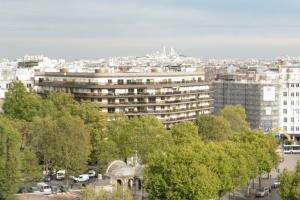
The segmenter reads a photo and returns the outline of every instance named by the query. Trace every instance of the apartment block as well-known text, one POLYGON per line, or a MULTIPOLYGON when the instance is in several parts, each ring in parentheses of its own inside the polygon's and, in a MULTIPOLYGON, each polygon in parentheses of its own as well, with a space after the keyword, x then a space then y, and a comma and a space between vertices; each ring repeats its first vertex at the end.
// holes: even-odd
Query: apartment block
POLYGON ((71 92, 77 100, 86 100, 94 102, 99 106, 99 111, 110 113, 123 112, 129 117, 140 115, 146 115, 150 114, 155 116, 163 122, 168 127, 177 122, 189 120, 195 120, 198 115, 211 113, 213 106, 213 100, 211 96, 212 91, 210 83, 205 81, 204 71, 182 72, 164 71, 155 69, 149 72, 112 72, 109 68, 97 70, 93 73, 68 72, 67 70, 62 70, 58 72, 35 72, 35 87, 38 93, 42 95, 46 95, 50 92, 60 91, 71 92))

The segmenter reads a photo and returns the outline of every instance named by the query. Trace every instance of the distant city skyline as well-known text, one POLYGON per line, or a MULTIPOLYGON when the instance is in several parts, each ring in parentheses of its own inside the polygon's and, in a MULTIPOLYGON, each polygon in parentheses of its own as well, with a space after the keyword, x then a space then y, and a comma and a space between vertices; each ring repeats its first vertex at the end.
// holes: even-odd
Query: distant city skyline
POLYGON ((7 58, 11 59, 21 57, 26 54, 41 54, 55 58, 65 58, 69 60, 80 59, 94 59, 115 56, 143 55, 160 50, 163 46, 172 47, 180 53, 190 56, 209 58, 273 58, 284 55, 300 56, 300 25, 298 9, 300 5, 300 1, 296 0, 281 1, 277 0, 266 1, 256 0, 223 0, 219 1, 213 0, 190 0, 186 1, 174 0, 113 0, 109 1, 95 0, 84 1, 74 0, 57 1, 59 0, 46 1, 30 0, 25 1, 13 0, 8 1, 0 0, 0 58, 7 58))

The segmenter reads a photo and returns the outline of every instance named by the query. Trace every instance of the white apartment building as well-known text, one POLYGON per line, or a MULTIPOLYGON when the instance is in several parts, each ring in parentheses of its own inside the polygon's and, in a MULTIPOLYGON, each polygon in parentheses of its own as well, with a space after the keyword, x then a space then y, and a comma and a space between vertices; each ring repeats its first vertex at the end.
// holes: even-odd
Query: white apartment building
POLYGON ((205 79, 203 71, 183 72, 162 71, 157 69, 147 72, 113 72, 108 68, 103 68, 91 73, 68 72, 66 69, 59 72, 36 72, 35 77, 35 85, 36 89, 39 94, 46 95, 50 92, 59 91, 71 92, 77 100, 88 100, 96 103, 99 107, 99 111, 110 113, 123 112, 130 117, 143 114, 150 114, 155 116, 163 122, 168 127, 177 122, 188 120, 195 120, 198 115, 211 113, 213 100, 211 96, 211 85, 205 79))
POLYGON ((291 64, 287 65, 279 65, 279 72, 281 80, 281 107, 281 118, 280 123, 282 128, 290 134, 300 138, 300 113, 299 115, 300 109, 300 64, 291 64))

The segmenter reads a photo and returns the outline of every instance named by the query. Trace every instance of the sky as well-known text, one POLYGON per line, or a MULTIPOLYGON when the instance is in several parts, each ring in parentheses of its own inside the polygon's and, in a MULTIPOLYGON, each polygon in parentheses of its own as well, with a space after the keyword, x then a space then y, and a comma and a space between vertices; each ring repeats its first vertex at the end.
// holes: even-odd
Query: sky
POLYGON ((300 56, 300 0, 294 0, 84 0, 0 0, 0 58, 17 58, 27 54, 32 55, 41 54, 53 58, 65 58, 70 60, 81 59, 92 59, 105 58, 111 56, 124 56, 133 55, 140 56, 160 50, 163 46, 172 47, 181 54, 203 58, 273 58, 284 55, 300 56))

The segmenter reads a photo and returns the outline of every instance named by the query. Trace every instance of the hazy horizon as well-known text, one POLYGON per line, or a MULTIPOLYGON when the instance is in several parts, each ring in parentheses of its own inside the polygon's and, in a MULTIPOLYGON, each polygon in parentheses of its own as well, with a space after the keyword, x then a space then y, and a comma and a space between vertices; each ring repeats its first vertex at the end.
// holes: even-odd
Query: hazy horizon
POLYGON ((300 2, 295 0, 278 1, 280 0, 265 1, 255 0, 251 1, 243 0, 236 1, 232 0, 211 1, 197 0, 182 1, 176 0, 155 0, 151 1, 139 0, 113 0, 109 1, 94 0, 86 1, 72 0, 60 1, 56 0, 48 1, 29 0, 25 1, 13 0, 8 1, 0 0, 0 58, 7 58, 12 59, 20 57, 26 54, 41 54, 54 58, 65 58, 69 60, 105 58, 111 56, 126 56, 131 55, 140 56, 160 50, 163 45, 173 48, 184 55, 205 58, 273 58, 284 55, 300 56, 300 24, 299 20, 300 14, 298 10, 300 2))

